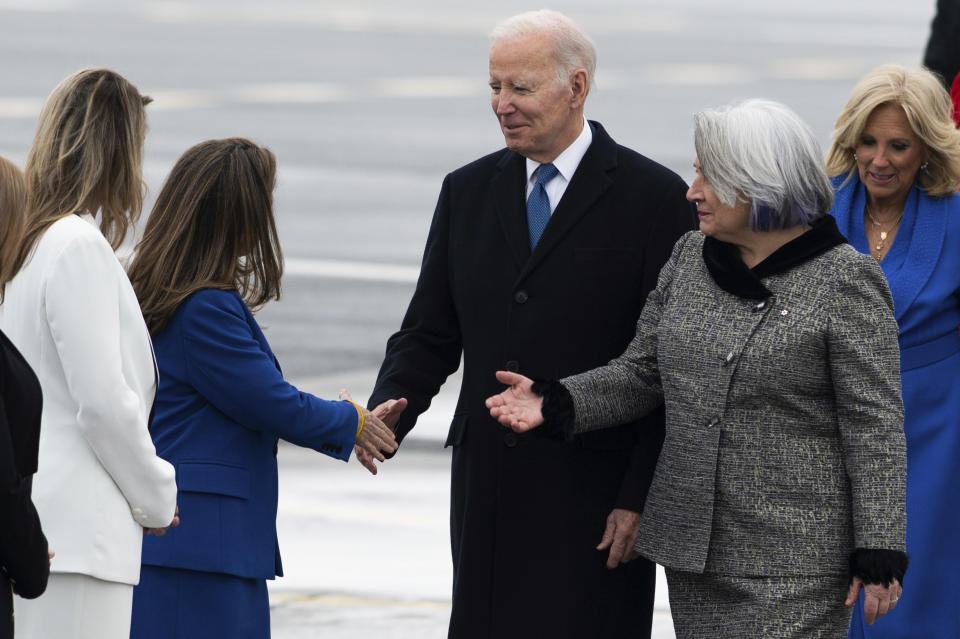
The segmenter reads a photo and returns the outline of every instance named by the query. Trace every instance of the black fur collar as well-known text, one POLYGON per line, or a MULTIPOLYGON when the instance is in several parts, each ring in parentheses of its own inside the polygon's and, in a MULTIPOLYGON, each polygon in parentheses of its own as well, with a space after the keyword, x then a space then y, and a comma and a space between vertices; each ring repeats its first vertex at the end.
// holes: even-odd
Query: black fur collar
POLYGON ((738 297, 750 299, 763 299, 773 295, 762 283, 762 278, 784 272, 817 256, 838 245, 846 243, 846 239, 839 231, 833 216, 826 215, 812 223, 811 229, 781 247, 752 269, 748 269, 740 257, 739 249, 734 245, 706 237, 703 244, 702 255, 708 270, 718 286, 724 290, 738 297))

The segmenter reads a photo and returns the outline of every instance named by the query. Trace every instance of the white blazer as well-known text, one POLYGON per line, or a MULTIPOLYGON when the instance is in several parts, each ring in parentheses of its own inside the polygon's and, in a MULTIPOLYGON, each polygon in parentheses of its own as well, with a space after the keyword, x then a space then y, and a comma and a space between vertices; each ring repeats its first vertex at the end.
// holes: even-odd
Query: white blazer
POLYGON ((33 498, 51 549, 56 552, 51 571, 84 574, 109 581, 133 584, 138 583, 143 528, 168 526, 175 512, 176 490, 173 466, 158 457, 146 427, 156 388, 156 371, 149 334, 128 277, 91 216, 70 215, 56 222, 43 234, 23 268, 7 286, 0 312, 0 326, 34 369, 42 386, 43 398, 38 471, 33 482, 33 498))

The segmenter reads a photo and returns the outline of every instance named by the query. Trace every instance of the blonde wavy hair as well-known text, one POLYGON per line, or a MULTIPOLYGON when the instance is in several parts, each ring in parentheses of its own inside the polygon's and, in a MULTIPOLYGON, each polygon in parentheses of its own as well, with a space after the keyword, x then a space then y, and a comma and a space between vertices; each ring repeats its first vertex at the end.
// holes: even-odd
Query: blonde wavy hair
MULTIPOLYGON (((23 216, 26 203, 26 183, 23 173, 19 167, 5 158, 0 157, 0 271, 4 271, 13 261, 23 223, 23 216)), ((6 277, 0 275, 0 303, 2 303, 5 289, 6 277)))
POLYGON ((867 74, 854 88, 847 103, 837 118, 827 159, 827 172, 830 177, 845 175, 852 176, 856 168, 853 152, 870 116, 876 108, 886 105, 898 105, 903 109, 913 132, 925 145, 927 152, 927 168, 917 174, 917 182, 931 197, 940 198, 956 193, 960 184, 960 134, 952 119, 953 107, 950 97, 934 74, 925 68, 907 68, 900 65, 884 65, 867 74))
POLYGON ((116 72, 106 69, 84 69, 66 78, 50 94, 41 112, 36 134, 25 165, 27 196, 23 228, 10 260, 3 265, 1 287, 18 273, 38 240, 51 225, 63 217, 77 213, 99 214, 101 230, 114 249, 118 248, 139 215, 143 204, 145 185, 142 175, 142 151, 147 126, 144 106, 152 100, 141 95, 135 87, 116 72))

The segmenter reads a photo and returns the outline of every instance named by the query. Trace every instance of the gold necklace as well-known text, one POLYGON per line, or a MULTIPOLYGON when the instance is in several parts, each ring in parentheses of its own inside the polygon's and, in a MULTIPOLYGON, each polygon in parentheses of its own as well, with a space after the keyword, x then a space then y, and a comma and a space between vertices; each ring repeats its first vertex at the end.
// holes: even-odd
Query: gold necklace
POLYGON ((877 262, 881 262, 886 241, 890 231, 897 228, 903 216, 903 210, 890 227, 890 228, 884 231, 882 224, 874 218, 869 209, 865 207, 865 211, 872 224, 879 229, 880 238, 874 248, 876 252, 874 256, 877 262))

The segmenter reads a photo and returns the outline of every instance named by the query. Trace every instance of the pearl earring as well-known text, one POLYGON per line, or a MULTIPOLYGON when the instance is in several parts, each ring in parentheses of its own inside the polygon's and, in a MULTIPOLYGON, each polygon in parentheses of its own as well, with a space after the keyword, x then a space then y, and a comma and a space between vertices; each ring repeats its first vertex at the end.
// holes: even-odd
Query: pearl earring
POLYGON ((926 171, 928 167, 928 162, 924 162, 919 168, 920 168, 920 171, 926 171))
POLYGON ((856 152, 853 152, 853 158, 856 162, 858 160, 856 152))

